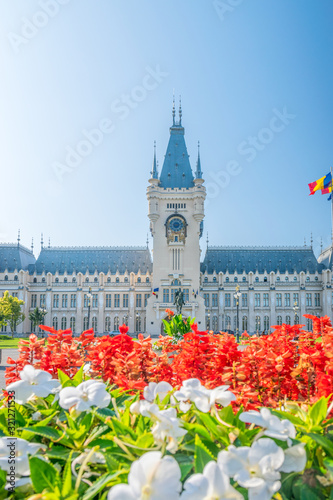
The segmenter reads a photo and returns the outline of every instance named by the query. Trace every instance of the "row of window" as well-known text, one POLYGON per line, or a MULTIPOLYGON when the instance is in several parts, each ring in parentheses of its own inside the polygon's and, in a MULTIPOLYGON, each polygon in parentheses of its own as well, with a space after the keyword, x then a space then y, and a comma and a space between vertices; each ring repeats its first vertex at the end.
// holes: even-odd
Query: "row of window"
MULTIPOLYGON (((284 293, 286 294, 276 293, 276 307, 288 307, 296 305, 297 307, 299 304, 299 293, 284 293), (293 300, 291 303, 291 295, 293 300)), ((254 293, 254 307, 269 307, 269 293, 254 293)), ((217 307, 218 303, 218 293, 209 294, 204 292, 204 298, 205 306, 210 308, 210 301, 212 307, 217 307)), ((225 307, 231 307, 231 301, 233 296, 233 307, 237 306, 237 300, 233 293, 225 293, 225 307)), ((241 307, 248 307, 248 293, 241 293, 241 307)), ((313 293, 306 293, 306 307, 312 307, 313 303, 312 297, 313 293)), ((314 293, 314 307, 320 307, 321 304, 320 299, 320 293, 314 293)))
MULTIPOLYGON (((93 281, 94 283, 98 283, 99 281, 98 277, 95 277, 93 281)), ((72 277, 71 282, 76 283, 76 276, 72 277)), ((138 282, 136 283, 141 283, 142 281, 141 277, 138 277, 136 281, 138 282)), ((63 282, 66 283, 68 282, 68 278, 64 276, 63 282)), ((118 283, 120 282, 120 278, 116 276, 115 282, 118 283)), ((33 283, 37 283, 38 282, 37 277, 33 278, 33 283)), ((89 283, 90 279, 89 277, 86 277, 85 280, 86 283, 89 283)), ((149 283, 150 281, 149 277, 146 277, 145 280, 146 283, 149 283)), ((128 277, 124 277, 124 282, 128 282, 129 281, 128 277)), ((55 279, 55 283, 59 283, 59 279, 57 276, 55 279)), ((107 282, 110 283, 111 281, 111 277, 107 277, 107 282)), ((45 281, 46 283, 46 278, 42 277, 41 281, 44 283, 45 281)), ((7 281, 9 276, 5 276, 5 281, 7 281)), ((16 275, 14 278, 16 281, 18 278, 16 275)))
MULTIPOLYGON (((263 330, 267 332, 270 328, 270 323, 269 316, 264 316, 263 322, 261 316, 255 316, 255 330, 260 332, 263 330)), ((224 324, 222 326, 222 330, 231 330, 236 331, 237 327, 237 317, 235 316, 233 317, 233 321, 231 321, 231 317, 227 315, 224 320, 224 324)), ((206 316, 206 328, 214 331, 218 330, 218 316, 214 316, 211 318, 206 316)), ((281 315, 277 315, 276 325, 282 325, 283 322, 288 325, 292 325, 292 319, 290 315, 287 315, 284 320, 281 315)), ((239 327, 241 331, 248 330, 248 316, 242 316, 239 327)), ((306 328, 311 331, 312 328, 312 321, 307 318, 306 321, 306 328)), ((299 324, 299 315, 294 315, 293 320, 294 324, 299 324)))
MULTIPOLYGON (((69 294, 53 294, 53 308, 55 309, 60 307, 60 303, 62 308, 68 308, 70 303, 70 308, 77 308, 77 298, 76 294, 70 294, 70 302, 69 299, 69 294)), ((121 307, 120 294, 106 294, 106 300, 105 307, 108 308, 112 307, 117 308, 121 307)), ((83 307, 86 308, 90 307, 94 308, 98 308, 98 294, 91 294, 90 298, 88 294, 84 294, 84 303, 83 307)), ((150 293, 144 294, 136 294, 136 307, 141 308, 143 303, 146 308, 150 293)), ((122 294, 122 308, 128 308, 129 294, 122 294)), ((34 308, 37 306, 37 294, 31 294, 31 307, 34 308)), ((40 307, 45 306, 45 294, 40 294, 40 307)))
MULTIPOLYGON (((247 277, 243 275, 242 279, 243 283, 247 281, 247 277)), ((268 278, 266 276, 263 278, 263 282, 268 282, 268 278)), ((225 277, 225 282, 230 282, 230 278, 229 277, 225 277)), ((233 280, 234 282, 238 282, 238 278, 236 275, 233 280)), ((255 277, 255 282, 259 282, 260 280, 258 276, 255 277)), ((215 275, 212 280, 214 282, 218 281, 217 280, 217 278, 215 275)), ((208 276, 205 276, 204 281, 204 282, 208 282, 208 276)), ((289 280, 289 276, 285 276, 285 281, 288 282, 289 280)), ((278 275, 276 278, 276 281, 281 281, 280 277, 278 275)), ((293 276, 293 281, 297 281, 297 276, 293 276)), ((309 282, 311 277, 307 276, 306 279, 307 282, 309 282)), ((316 276, 314 281, 318 281, 318 276, 316 276)))
MULTIPOLYGON (((54 316, 52 321, 53 327, 57 330, 59 327, 62 331, 69 327, 73 333, 76 333, 76 319, 74 316, 70 318, 69 323, 66 317, 62 317, 60 321, 57 316, 54 316)), ((119 331, 120 319, 118 316, 115 316, 112 323, 110 316, 105 318, 104 327, 104 332, 119 331)), ((146 319, 144 316, 143 321, 140 315, 137 315, 135 319, 135 331, 138 332, 145 331, 146 327, 146 319)), ((96 316, 91 317, 91 323, 89 326, 96 332, 98 332, 98 320, 96 316)), ((86 315, 83 320, 83 330, 88 330, 88 318, 86 315)), ((123 315, 121 324, 128 325, 128 315, 123 315)), ((31 331, 34 331, 34 328, 31 322, 31 331)))
POLYGON ((167 208, 170 209, 168 208, 177 209, 184 209, 182 208, 186 209, 186 203, 167 203, 167 208))
MULTIPOLYGON (((180 288, 175 288, 167 289, 169 288, 164 288, 163 291, 163 302, 166 303, 170 303, 168 302, 174 303, 175 293, 180 288)), ((185 303, 188 303, 189 301, 189 289, 183 289, 183 296, 185 303)))

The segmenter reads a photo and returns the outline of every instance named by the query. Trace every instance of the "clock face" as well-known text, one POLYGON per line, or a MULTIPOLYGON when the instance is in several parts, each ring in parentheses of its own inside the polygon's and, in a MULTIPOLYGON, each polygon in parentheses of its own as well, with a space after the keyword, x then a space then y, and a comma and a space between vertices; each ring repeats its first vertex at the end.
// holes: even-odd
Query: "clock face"
POLYGON ((182 219, 178 217, 172 218, 169 224, 170 229, 175 232, 181 232, 184 227, 184 223, 182 219))

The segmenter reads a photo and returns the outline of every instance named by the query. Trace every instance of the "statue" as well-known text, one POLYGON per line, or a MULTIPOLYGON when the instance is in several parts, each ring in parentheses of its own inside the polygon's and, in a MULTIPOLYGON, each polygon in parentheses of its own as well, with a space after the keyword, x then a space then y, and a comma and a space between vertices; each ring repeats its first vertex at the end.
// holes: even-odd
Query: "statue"
POLYGON ((183 305, 185 304, 183 291, 182 293, 181 289, 177 290, 176 289, 174 296, 174 304, 176 307, 177 311, 177 315, 180 315, 182 312, 183 305))

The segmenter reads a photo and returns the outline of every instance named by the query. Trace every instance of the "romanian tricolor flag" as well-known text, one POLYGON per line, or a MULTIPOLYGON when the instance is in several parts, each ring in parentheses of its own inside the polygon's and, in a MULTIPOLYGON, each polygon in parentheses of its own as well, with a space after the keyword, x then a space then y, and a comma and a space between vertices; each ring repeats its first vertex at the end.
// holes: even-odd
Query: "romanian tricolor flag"
POLYGON ((331 188, 332 182, 332 178, 331 173, 328 173, 328 174, 324 176, 316 181, 309 184, 310 194, 311 195, 313 195, 316 191, 321 190, 323 195, 324 194, 329 191, 325 191, 325 190, 329 188, 331 188), (324 193, 322 192, 324 191, 326 192, 324 193))
POLYGON ((156 296, 158 291, 159 291, 159 288, 155 288, 152 293, 152 294, 156 296))

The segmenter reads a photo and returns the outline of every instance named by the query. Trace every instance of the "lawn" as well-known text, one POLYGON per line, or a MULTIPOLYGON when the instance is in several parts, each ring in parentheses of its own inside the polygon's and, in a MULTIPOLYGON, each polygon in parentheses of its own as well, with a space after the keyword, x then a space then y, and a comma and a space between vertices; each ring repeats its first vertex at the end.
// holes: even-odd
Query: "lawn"
MULTIPOLYGON (((17 349, 18 347, 18 343, 21 338, 13 338, 9 337, 3 338, 5 336, 1 336, 0 339, 0 349, 17 349)), ((25 337, 21 339, 28 340, 28 337, 25 337)))

